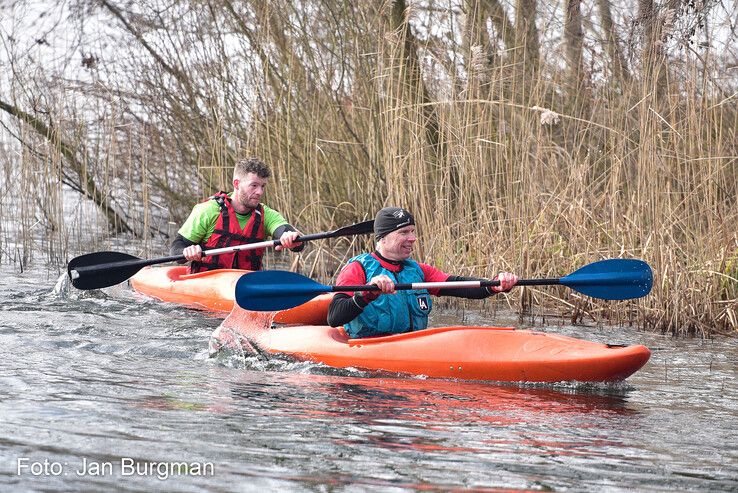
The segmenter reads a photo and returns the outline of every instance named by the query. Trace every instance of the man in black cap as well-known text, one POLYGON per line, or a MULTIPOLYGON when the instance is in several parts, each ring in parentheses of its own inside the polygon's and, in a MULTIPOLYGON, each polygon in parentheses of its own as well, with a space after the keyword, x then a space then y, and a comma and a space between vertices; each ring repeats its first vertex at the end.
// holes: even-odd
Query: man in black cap
POLYGON ((352 258, 339 274, 336 285, 343 286, 374 284, 380 287, 379 291, 340 292, 335 295, 329 307, 328 323, 333 326, 343 325, 351 338, 400 333, 426 328, 429 314, 432 308, 431 296, 452 296, 475 299, 482 299, 497 293, 510 290, 517 282, 518 278, 514 274, 503 272, 496 277, 500 282, 500 286, 476 288, 449 288, 395 291, 395 283, 445 282, 479 280, 473 277, 451 276, 428 264, 419 263, 411 259, 416 239, 414 218, 407 210, 397 207, 385 207, 378 212, 373 223, 376 241, 376 250, 371 253, 364 253, 352 258))

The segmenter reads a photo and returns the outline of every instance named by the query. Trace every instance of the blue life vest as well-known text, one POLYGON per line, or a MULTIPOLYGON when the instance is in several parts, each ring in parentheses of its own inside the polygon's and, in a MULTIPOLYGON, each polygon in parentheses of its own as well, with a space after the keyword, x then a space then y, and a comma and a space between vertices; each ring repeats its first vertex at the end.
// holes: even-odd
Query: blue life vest
MULTIPOLYGON (((367 306, 359 316, 344 326, 349 336, 355 338, 393 334, 425 329, 428 322, 428 317, 432 308, 432 302, 428 290, 406 290, 398 291, 392 295, 381 295, 367 306)), ((348 262, 357 261, 363 266, 367 282, 376 276, 382 274, 386 275, 396 283, 413 283, 424 282, 424 274, 419 264, 411 259, 403 261, 403 269, 399 272, 393 272, 384 268, 376 258, 369 253, 364 253, 353 258, 348 262)))

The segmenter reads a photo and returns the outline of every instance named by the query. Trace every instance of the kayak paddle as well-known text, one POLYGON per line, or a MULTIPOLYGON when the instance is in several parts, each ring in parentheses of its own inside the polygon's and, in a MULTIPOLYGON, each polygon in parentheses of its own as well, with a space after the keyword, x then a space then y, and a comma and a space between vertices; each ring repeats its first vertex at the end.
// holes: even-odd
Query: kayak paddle
MULTIPOLYGON (((588 296, 609 300, 622 300, 643 297, 650 292, 652 285, 652 270, 646 262, 633 259, 608 259, 589 264, 562 278, 548 279, 522 279, 517 282, 517 286, 548 285, 564 285, 588 296)), ((247 310, 256 311, 276 311, 296 307, 323 293, 332 292, 379 291, 377 285, 337 286, 322 285, 302 275, 286 271, 256 271, 241 276, 236 285, 235 297, 238 305, 247 310)), ((477 281, 431 282, 417 283, 400 283, 395 285, 395 290, 412 290, 442 288, 469 288, 495 286, 501 284, 497 279, 477 281)))
MULTIPOLYGON (((95 289, 112 286, 128 279, 145 266, 175 261, 184 260, 184 255, 175 255, 151 259, 143 259, 123 253, 108 251, 87 254, 76 257, 68 263, 68 274, 74 287, 81 290, 95 289)), ((331 231, 298 236, 297 241, 304 242, 321 239, 373 233, 373 220, 368 220, 331 231)), ((203 251, 203 256, 213 255, 244 250, 250 250, 281 245, 280 240, 277 239, 203 251)))

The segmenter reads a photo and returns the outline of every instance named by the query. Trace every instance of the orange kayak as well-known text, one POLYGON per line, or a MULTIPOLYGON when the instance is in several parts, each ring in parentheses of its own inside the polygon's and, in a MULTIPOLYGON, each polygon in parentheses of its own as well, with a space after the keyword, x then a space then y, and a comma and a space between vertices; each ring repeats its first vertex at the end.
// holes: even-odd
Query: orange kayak
MULTIPOLYGON (((249 270, 223 269, 192 274, 186 274, 187 267, 183 265, 159 267, 145 267, 129 280, 131 287, 138 292, 162 301, 178 303, 212 312, 224 316, 232 310, 235 302, 235 285, 239 278, 249 270)), ((287 324, 325 324, 327 320, 327 312, 333 293, 319 296, 308 302, 292 309, 279 312, 274 319, 275 322, 287 324)))
POLYGON ((219 328, 233 328, 262 352, 287 355, 299 360, 312 361, 339 368, 351 367, 432 377, 507 382, 556 382, 563 381, 602 382, 623 380, 642 367, 650 357, 650 350, 642 345, 614 346, 536 331, 482 326, 459 326, 432 328, 403 334, 350 340, 343 328, 314 325, 293 326, 269 329, 268 313, 248 312, 237 307, 219 328))

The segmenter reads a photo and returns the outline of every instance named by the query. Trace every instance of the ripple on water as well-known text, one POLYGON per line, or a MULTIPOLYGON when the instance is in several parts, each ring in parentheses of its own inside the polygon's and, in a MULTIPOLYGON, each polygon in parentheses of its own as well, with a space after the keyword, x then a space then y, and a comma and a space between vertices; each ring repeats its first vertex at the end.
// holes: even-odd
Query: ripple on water
MULTIPOLYGON (((239 353, 208 358, 208 340, 219 322, 205 314, 142 298, 122 286, 101 291, 52 290, 55 279, 30 272, 0 276, 0 417, 0 449, 11 462, 0 465, 0 489, 55 490, 164 489, 175 490, 304 490, 388 490, 484 488, 592 491, 736 491, 738 455, 728 444, 738 441, 733 419, 738 413, 736 374, 738 353, 733 342, 677 340, 627 329, 561 326, 541 329, 604 342, 643 343, 655 349, 650 363, 625 382, 613 386, 575 383, 506 385, 413 378, 348 369, 342 370, 256 354, 239 353), (163 482, 155 477, 34 477, 17 475, 12 461, 17 457, 56 460, 78 467, 83 459, 115 462, 126 456, 141 461, 213 461, 214 477, 177 476, 163 482)), ((468 315, 468 323, 489 323, 468 315)))

